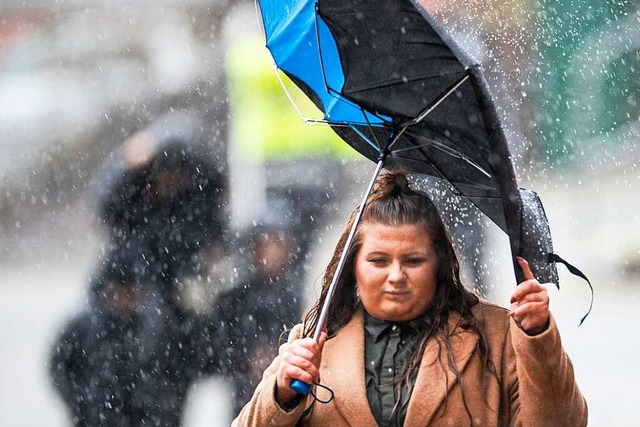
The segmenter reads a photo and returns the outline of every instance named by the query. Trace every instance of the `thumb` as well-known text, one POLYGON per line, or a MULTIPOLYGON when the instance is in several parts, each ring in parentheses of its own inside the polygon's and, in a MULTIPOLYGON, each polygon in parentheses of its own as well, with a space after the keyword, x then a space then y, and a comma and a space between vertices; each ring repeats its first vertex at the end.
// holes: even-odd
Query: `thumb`
POLYGON ((323 330, 320 335, 319 338, 318 342, 318 346, 322 349, 327 339, 328 335, 326 330, 323 330))
POLYGON ((516 259, 522 271, 524 280, 527 280, 534 279, 534 276, 532 272, 528 262, 523 258, 521 257, 517 257, 516 259))

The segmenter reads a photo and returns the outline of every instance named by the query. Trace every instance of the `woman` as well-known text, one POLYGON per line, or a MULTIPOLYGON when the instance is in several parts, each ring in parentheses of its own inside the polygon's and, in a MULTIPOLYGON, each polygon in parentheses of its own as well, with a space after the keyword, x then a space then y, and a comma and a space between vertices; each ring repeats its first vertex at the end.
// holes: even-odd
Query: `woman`
POLYGON ((458 263, 452 245, 435 207, 425 194, 410 189, 404 172, 390 172, 380 177, 369 199, 328 317, 326 333, 316 342, 310 338, 346 237, 343 233, 324 278, 323 293, 302 324, 294 328, 288 340, 265 373, 252 399, 242 410, 234 425, 323 426, 460 426, 471 425, 494 426, 526 425, 537 426, 584 426, 587 422, 586 403, 575 384, 572 365, 562 348, 558 331, 548 309, 549 301, 546 289, 535 280, 525 260, 518 259, 526 279, 515 288, 510 311, 481 300, 461 285, 458 263), (292 378, 324 386, 334 391, 334 399, 324 405, 310 396, 298 396, 289 387, 292 378))

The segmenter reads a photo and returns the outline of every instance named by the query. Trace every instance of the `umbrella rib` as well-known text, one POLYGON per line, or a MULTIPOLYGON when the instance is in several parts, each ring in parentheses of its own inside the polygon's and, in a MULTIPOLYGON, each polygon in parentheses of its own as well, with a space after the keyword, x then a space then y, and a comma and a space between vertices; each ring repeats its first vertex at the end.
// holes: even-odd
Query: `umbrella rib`
MULTIPOLYGON (((353 122, 333 122, 323 119, 316 119, 308 117, 301 111, 290 92, 287 88, 278 71, 279 69, 275 63, 273 63, 274 72, 280 85, 284 91, 289 101, 292 105, 301 119, 308 124, 323 124, 332 126, 349 127, 359 123, 353 122)), ((363 116, 369 127, 372 126, 364 110, 360 106, 354 105, 363 112, 363 116)), ((378 116, 383 122, 387 121, 383 118, 378 116)), ((344 99, 337 98, 340 102, 344 99)), ((376 135, 372 132, 374 136, 376 135)))
MULTIPOLYGON (((366 142, 379 152, 381 147, 370 122, 365 110, 361 107, 357 106, 363 114, 363 116, 372 135, 375 142, 373 142, 365 135, 361 131, 354 126, 358 123, 342 122, 330 122, 326 120, 309 118, 302 113, 283 81, 278 71, 278 66, 274 63, 273 65, 276 76, 287 97, 302 120, 307 124, 321 124, 340 127, 347 127, 353 130, 366 142)), ((324 72, 323 75, 324 80, 324 72)))
POLYGON ((400 130, 388 146, 387 149, 389 149, 398 141, 400 137, 406 130, 409 126, 417 124, 421 121, 436 108, 447 98, 453 93, 457 90, 457 88, 469 78, 469 74, 466 74, 456 83, 437 101, 425 111, 420 114, 414 119, 410 121, 403 123, 400 130))
MULTIPOLYGON (((479 198, 486 199, 500 199, 500 197, 490 196, 469 196, 462 193, 444 174, 438 167, 426 158, 425 162, 429 164, 434 170, 438 174, 437 178, 441 178, 443 182, 455 196, 460 197, 465 197, 469 199, 473 204, 477 206, 477 204, 474 200, 479 198)), ((412 160, 416 160, 415 158, 411 158, 402 156, 393 156, 401 159, 412 160)))
POLYGON ((367 125, 376 144, 378 147, 379 152, 382 148, 381 145, 369 120, 364 110, 365 109, 362 109, 363 115, 367 123, 367 125))
MULTIPOLYGON (((446 186, 447 185, 450 186, 450 190, 457 196, 461 196, 461 192, 450 182, 446 176, 440 169, 440 168, 433 163, 426 157, 425 158, 425 162, 428 163, 444 182, 446 186)), ((401 156, 397 156, 397 158, 403 158, 409 160, 414 160, 416 159, 401 156)))
POLYGON ((447 98, 452 94, 469 78, 469 74, 466 74, 456 83, 433 105, 428 107, 414 119, 408 122, 405 126, 408 126, 416 124, 420 122, 429 114, 436 108, 447 98))
MULTIPOLYGON (((439 167, 434 164, 422 151, 418 150, 418 154, 419 152, 424 157, 424 161, 432 167, 440 177, 442 179, 446 182, 449 182, 445 174, 441 171, 439 167)), ((391 145, 393 145, 407 128, 406 125, 399 133, 397 137, 393 141, 391 145)), ((399 158, 404 158, 408 160, 416 160, 416 159, 400 156, 396 156, 399 158)), ((455 187, 451 190, 455 193, 459 195, 459 192, 455 187)), ((411 139, 407 139, 408 142, 415 145, 411 139)))
MULTIPOLYGON (((459 196, 461 193, 455 186, 455 185, 448 180, 445 174, 441 171, 439 167, 432 162, 422 151, 418 150, 418 153, 422 154, 425 162, 430 165, 433 169, 440 177, 447 184, 451 186, 450 188, 453 193, 459 196)), ((412 139, 407 139, 408 143, 414 145, 414 147, 408 147, 408 148, 395 151, 394 152, 394 157, 407 159, 408 160, 417 160, 414 158, 404 157, 395 155, 397 153, 410 150, 410 149, 421 148, 423 145, 416 145, 412 139)), ((483 169, 476 165, 472 162, 470 162, 472 165, 477 167, 491 179, 491 175, 488 175, 483 169)), ((403 132, 408 128, 404 127, 393 142, 394 144, 403 132)))
MULTIPOLYGON (((354 124, 359 124, 354 122, 331 122, 325 119, 316 119, 308 117, 301 111, 290 92, 284 83, 278 71, 280 69, 274 61, 272 64, 277 80, 284 91, 289 101, 293 106, 300 118, 307 124, 327 124, 333 126, 337 126, 350 127, 354 124)), ((352 102, 346 98, 342 97, 340 93, 334 89, 328 86, 325 76, 324 67, 324 63, 322 59, 320 43, 316 24, 316 34, 318 45, 320 64, 322 68, 321 76, 322 76, 325 88, 328 94, 334 94, 333 98, 340 102, 344 102, 361 111, 368 126, 371 127, 370 121, 367 113, 376 117, 383 122, 387 122, 386 118, 374 113, 365 110, 359 105, 352 102)), ((376 139, 376 142, 379 146, 379 142, 376 139)), ((375 139, 375 133, 371 132, 374 136, 375 139)))
POLYGON ((381 149, 379 145, 378 146, 379 143, 375 137, 375 142, 375 143, 370 140, 365 134, 354 125, 347 126, 351 129, 366 142, 373 148, 380 153, 381 149))
MULTIPOLYGON (((314 14, 315 26, 316 43, 318 47, 318 57, 321 69, 321 74, 325 88, 329 93, 332 91, 326 79, 326 76, 324 64, 322 52, 322 48, 320 39, 319 28, 318 22, 319 16, 316 8, 316 13, 314 14)), ((317 9, 317 4, 316 7, 317 9)))
POLYGON ((274 71, 280 85, 284 91, 289 101, 293 106, 296 111, 302 120, 306 123, 324 123, 325 121, 321 119, 315 119, 309 118, 302 113, 297 104, 294 100, 291 94, 284 83, 278 71, 278 67, 274 61, 273 65, 274 71))
POLYGON ((363 92, 395 86, 405 85, 405 84, 414 82, 422 80, 427 80, 433 78, 460 74, 462 71, 455 71, 455 72, 439 74, 426 75, 418 76, 410 78, 396 79, 388 80, 375 83, 368 86, 360 87, 344 93, 350 93, 363 92))
POLYGON ((467 156, 460 152, 435 140, 429 139, 427 138, 429 142, 419 145, 408 147, 402 149, 394 150, 394 154, 417 149, 428 147, 433 147, 445 153, 458 158, 465 161, 489 178, 491 178, 491 174, 474 161, 467 156))

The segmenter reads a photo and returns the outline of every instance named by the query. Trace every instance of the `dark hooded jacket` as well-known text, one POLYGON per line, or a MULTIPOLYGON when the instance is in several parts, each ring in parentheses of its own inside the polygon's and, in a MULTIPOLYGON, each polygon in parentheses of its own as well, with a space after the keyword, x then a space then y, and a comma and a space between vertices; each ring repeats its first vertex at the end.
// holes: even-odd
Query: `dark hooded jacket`
POLYGON ((174 277, 182 270, 191 268, 193 258, 208 242, 222 239, 224 227, 223 176, 203 154, 196 153, 182 140, 172 139, 164 142, 161 150, 153 156, 148 165, 139 169, 127 168, 119 164, 104 166, 112 169, 109 173, 98 196, 97 214, 106 229, 113 248, 136 246, 142 249, 152 271, 160 277, 174 277))
POLYGON ((50 369, 54 385, 71 412, 74 426, 102 426, 180 426, 187 391, 194 380, 218 367, 215 349, 216 332, 211 319, 197 318, 179 318, 175 311, 153 300, 146 303, 138 313, 129 317, 122 317, 113 312, 105 300, 104 286, 106 281, 103 276, 93 279, 89 307, 67 324, 53 348, 50 369))
POLYGON ((218 302, 219 325, 224 341, 220 350, 221 369, 231 380, 234 390, 234 416, 249 400, 261 378, 263 371, 277 353, 281 338, 286 338, 286 331, 300 320, 300 303, 285 279, 270 281, 255 274, 242 285, 223 293, 218 302))

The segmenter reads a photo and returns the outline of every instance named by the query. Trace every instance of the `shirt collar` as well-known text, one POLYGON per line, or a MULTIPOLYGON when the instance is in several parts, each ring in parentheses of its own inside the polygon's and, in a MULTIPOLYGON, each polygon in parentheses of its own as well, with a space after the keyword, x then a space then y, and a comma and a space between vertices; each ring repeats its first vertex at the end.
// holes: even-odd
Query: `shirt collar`
POLYGON ((427 323, 431 321, 430 309, 421 316, 410 321, 398 322, 392 322, 376 318, 365 310, 365 329, 371 336, 376 343, 385 336, 394 325, 400 328, 401 332, 404 334, 417 334, 423 331, 427 323))

